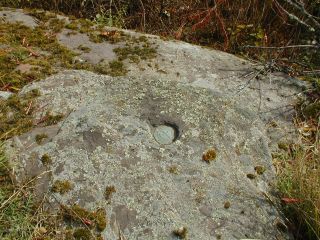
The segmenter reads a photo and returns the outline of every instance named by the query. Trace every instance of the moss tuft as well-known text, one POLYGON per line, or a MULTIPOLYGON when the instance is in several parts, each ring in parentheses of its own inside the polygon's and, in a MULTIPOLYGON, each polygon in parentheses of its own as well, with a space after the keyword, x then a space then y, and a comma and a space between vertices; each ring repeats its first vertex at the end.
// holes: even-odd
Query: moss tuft
POLYGON ((41 161, 43 165, 47 165, 52 163, 52 159, 51 158, 48 154, 44 154, 43 156, 42 154, 41 161))
POLYGON ((179 170, 177 166, 175 165, 171 166, 168 168, 168 170, 169 172, 173 174, 178 174, 179 172, 179 170))
POLYGON ((73 189, 73 186, 70 181, 66 180, 56 180, 53 185, 51 189, 51 191, 62 194, 64 194, 68 192, 73 189))
POLYGON ((81 224, 85 223, 89 223, 87 227, 96 227, 98 231, 102 231, 106 228, 107 222, 106 212, 105 209, 101 208, 97 209, 95 212, 89 211, 83 208, 78 205, 74 205, 70 207, 65 206, 61 206, 62 208, 62 215, 65 219, 65 220, 81 224))
POLYGON ((173 233, 175 236, 181 239, 186 239, 187 237, 187 235, 188 231, 186 227, 181 227, 181 228, 174 230, 173 233))
POLYGON ((57 124, 64 116, 65 115, 61 114, 54 115, 49 112, 47 112, 44 118, 44 122, 46 126, 57 124))
POLYGON ((40 145, 43 141, 44 139, 48 138, 47 134, 41 133, 43 134, 37 134, 35 137, 35 141, 38 142, 36 143, 40 145))
POLYGON ((262 175, 266 170, 267 169, 263 166, 255 166, 254 170, 255 170, 258 175, 262 175))
POLYGON ((89 229, 85 228, 79 228, 74 231, 73 236, 75 239, 76 240, 89 240, 93 239, 93 235, 89 229))
POLYGON ((98 232, 99 231, 103 231, 105 229, 107 224, 106 211, 104 208, 99 208, 101 209, 97 209, 97 211, 95 213, 95 219, 97 227, 98 232))
POLYGON ((207 162, 208 163, 209 163, 214 160, 216 159, 217 153, 216 155, 216 150, 214 149, 210 149, 204 153, 202 157, 202 160, 207 162))
POLYGON ((231 205, 232 204, 228 201, 227 200, 224 204, 224 208, 227 209, 229 209, 231 205))
POLYGON ((247 178, 251 179, 251 180, 256 178, 257 176, 254 174, 250 173, 246 175, 247 177, 247 178))
POLYGON ((111 185, 113 186, 107 186, 105 190, 105 194, 104 195, 106 200, 110 202, 111 200, 112 194, 116 192, 116 190, 115 186, 111 185))

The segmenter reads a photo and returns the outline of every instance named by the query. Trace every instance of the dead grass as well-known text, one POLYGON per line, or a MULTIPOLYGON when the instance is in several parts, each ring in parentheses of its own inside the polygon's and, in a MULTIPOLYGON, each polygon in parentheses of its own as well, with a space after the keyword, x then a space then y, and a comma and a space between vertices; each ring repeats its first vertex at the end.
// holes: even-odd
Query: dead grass
POLYGON ((291 222, 291 227, 295 234, 297 239, 320 239, 320 140, 320 118, 316 119, 318 120, 312 119, 304 121, 298 120, 295 122, 300 135, 300 144, 289 144, 287 150, 282 149, 279 153, 275 154, 274 162, 278 173, 278 189, 280 193, 283 205, 284 212, 291 222))

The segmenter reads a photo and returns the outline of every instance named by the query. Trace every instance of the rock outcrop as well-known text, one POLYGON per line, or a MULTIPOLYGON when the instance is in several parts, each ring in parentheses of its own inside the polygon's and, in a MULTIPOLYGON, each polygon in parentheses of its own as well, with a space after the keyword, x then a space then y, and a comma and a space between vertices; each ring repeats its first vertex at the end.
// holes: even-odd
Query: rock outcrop
MULTIPOLYGON (((184 226, 187 230, 189 239, 289 239, 289 235, 278 228, 282 221, 270 193, 275 176, 271 153, 279 141, 292 136, 291 118, 295 96, 302 90, 299 81, 279 73, 271 73, 269 66, 259 66, 229 54, 177 41, 165 41, 156 36, 146 35, 130 31, 122 31, 126 35, 148 41, 156 51, 155 57, 137 60, 131 59, 122 59, 127 72, 124 76, 114 77, 83 70, 66 70, 25 87, 21 93, 39 88, 41 95, 37 101, 41 109, 36 117, 48 111, 65 115, 63 120, 52 126, 35 128, 29 132, 11 140, 11 152, 17 165, 17 175, 21 179, 50 171, 50 174, 44 174, 38 183, 38 194, 46 193, 57 180, 69 182, 73 187, 65 194, 51 193, 49 197, 53 205, 58 202, 68 205, 77 204, 89 209, 105 208, 109 222, 103 234, 106 239, 117 239, 120 231, 126 239, 175 239, 173 231, 184 226), (35 142, 36 134, 47 134, 40 145, 35 142), (44 155, 50 156, 52 164, 44 164, 41 160, 44 155)), ((85 33, 69 34, 70 30, 65 29, 57 36, 62 45, 76 51, 79 45, 85 46, 92 51, 79 53, 78 59, 94 65, 117 60, 116 48, 128 46, 126 40, 115 43, 92 43, 85 33)), ((109 28, 109 32, 118 30, 109 28)))

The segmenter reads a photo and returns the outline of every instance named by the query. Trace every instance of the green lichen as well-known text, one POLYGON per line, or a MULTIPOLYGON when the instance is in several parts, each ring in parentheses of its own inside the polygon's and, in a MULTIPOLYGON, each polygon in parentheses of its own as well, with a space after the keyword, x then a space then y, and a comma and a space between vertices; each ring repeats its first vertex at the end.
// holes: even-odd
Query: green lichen
POLYGON ((51 189, 51 191, 62 194, 64 194, 72 190, 73 188, 73 186, 70 181, 66 180, 56 180, 53 185, 51 189))
POLYGON ((41 161, 43 165, 48 165, 52 163, 52 159, 51 158, 48 154, 44 154, 43 156, 42 154, 41 161))
POLYGON ((48 138, 48 135, 43 133, 41 134, 37 134, 35 137, 35 141, 38 142, 36 143, 40 145, 44 140, 44 139, 48 138))

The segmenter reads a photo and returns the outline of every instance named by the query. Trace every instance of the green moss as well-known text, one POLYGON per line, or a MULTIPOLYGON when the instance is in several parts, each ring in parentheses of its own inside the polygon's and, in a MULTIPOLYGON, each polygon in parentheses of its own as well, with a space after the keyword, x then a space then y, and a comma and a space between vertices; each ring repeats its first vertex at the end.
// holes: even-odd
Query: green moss
POLYGON ((103 231, 106 227, 107 223, 106 213, 105 209, 101 208, 100 208, 93 212, 87 210, 83 208, 78 205, 74 205, 70 207, 64 206, 62 206, 62 214, 64 218, 68 221, 70 221, 76 223, 82 224, 85 222, 84 221, 89 222, 91 223, 87 226, 89 227, 97 227, 95 228, 99 231, 103 231))
POLYGON ((73 236, 76 240, 89 240, 93 239, 93 235, 89 229, 85 228, 79 228, 74 231, 73 236))
POLYGON ((114 77, 119 76, 125 76, 128 71, 125 67, 123 63, 123 62, 115 60, 108 63, 108 66, 102 63, 94 67, 95 71, 101 74, 106 74, 114 77))
POLYGON ((226 209, 230 208, 231 204, 229 201, 226 201, 224 204, 224 208, 226 209))
POLYGON ((287 144, 283 142, 279 142, 278 144, 278 148, 282 150, 287 151, 288 149, 288 144, 287 144))
POLYGON ((44 118, 44 122, 46 126, 57 124, 64 116, 63 114, 59 114, 53 115, 52 113, 48 112, 47 112, 44 118))
POLYGON ((174 230, 173 233, 175 236, 181 239, 186 239, 187 237, 187 235, 188 231, 186 227, 181 227, 181 228, 174 230))
POLYGON ((203 154, 202 159, 202 160, 207 162, 208 163, 209 163, 214 160, 216 159, 217 153, 216 155, 216 150, 214 149, 210 149, 208 150, 203 154))
POLYGON ((136 61, 137 57, 142 60, 145 60, 150 59, 156 57, 156 50, 148 44, 147 43, 144 47, 137 45, 134 46, 130 45, 123 47, 115 48, 114 51, 118 57, 119 60, 122 61, 126 59, 129 59, 133 61, 136 61))
POLYGON ((51 24, 44 25, 44 24, 32 29, 19 23, 0 23, 0 44, 5 47, 0 49, 0 88, 12 91, 19 91, 22 87, 31 82, 39 80, 55 72, 55 68, 62 67, 68 68, 72 66, 72 60, 75 54, 60 45, 52 31, 58 31, 64 23, 59 20, 50 20, 51 24), (21 73, 14 70, 21 64, 30 64, 34 66, 34 70, 25 73, 21 73), (42 52, 46 52, 46 54, 42 54, 42 52))
POLYGON ((255 166, 254 170, 255 170, 258 175, 262 175, 266 170, 267 169, 263 166, 255 166))
POLYGON ((19 96, 15 94, 11 95, 7 100, 0 99, 0 140, 4 140, 9 138, 15 135, 18 135, 28 131, 33 127, 33 118, 32 114, 36 107, 35 97, 39 95, 39 91, 33 90, 26 94, 19 96))
POLYGON ((48 154, 44 154, 43 156, 42 154, 41 161, 43 165, 47 165, 52 163, 52 159, 51 158, 48 154))
POLYGON ((247 178, 251 179, 255 179, 256 177, 256 175, 254 174, 249 173, 248 175, 247 173, 247 178))
POLYGON ((78 23, 75 21, 71 21, 71 22, 65 25, 65 28, 72 30, 78 30, 78 23))
POLYGON ((90 48, 82 45, 79 45, 77 48, 77 49, 82 51, 86 53, 90 52, 92 50, 90 48))
POLYGON ((110 71, 110 75, 113 76, 122 76, 126 75, 127 71, 127 69, 125 68, 123 63, 119 61, 114 60, 114 61, 109 62, 110 71))
POLYGON ((56 180, 53 185, 51 189, 51 191, 62 194, 64 194, 68 192, 73 189, 73 186, 70 181, 66 180, 56 180))
POLYGON ((312 103, 308 105, 303 109, 303 113, 307 118, 311 118, 316 119, 319 115, 320 117, 320 101, 318 101, 313 103, 312 103))
POLYGON ((35 141, 40 145, 43 141, 44 139, 48 138, 47 134, 41 133, 43 134, 37 134, 35 137, 35 141))
POLYGON ((48 21, 48 25, 49 29, 55 33, 61 32, 61 31, 65 26, 65 20, 56 18, 53 18, 48 21))
POLYGON ((177 166, 175 165, 171 166, 168 168, 168 170, 169 172, 173 174, 178 174, 179 172, 179 170, 177 166))
POLYGON ((103 231, 106 227, 107 224, 106 211, 104 208, 102 208, 98 209, 95 213, 95 219, 98 232, 99 231, 103 231))
POLYGON ((105 195, 104 193, 105 198, 107 201, 111 201, 112 194, 116 192, 116 190, 115 186, 107 186, 105 190, 105 195))

